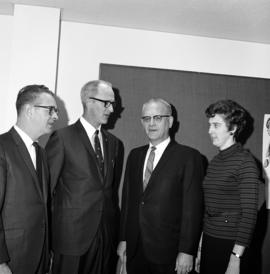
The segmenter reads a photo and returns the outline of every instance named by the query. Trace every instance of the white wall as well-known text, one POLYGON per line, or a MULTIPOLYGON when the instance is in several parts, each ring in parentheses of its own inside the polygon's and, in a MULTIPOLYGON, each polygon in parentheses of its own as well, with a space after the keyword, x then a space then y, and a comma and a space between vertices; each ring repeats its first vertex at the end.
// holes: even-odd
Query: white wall
POLYGON ((99 74, 99 63, 107 63, 169 69, 193 71, 255 77, 270 78, 270 45, 218 39, 214 39, 147 31, 101 26, 68 22, 62 22, 61 32, 58 82, 57 93, 65 102, 70 121, 73 122, 81 113, 81 109, 79 97, 79 91, 81 87, 86 81, 98 78, 99 74))
MULTIPOLYGON (((79 95, 80 89, 85 82, 99 77, 99 63, 105 63, 182 70, 255 77, 270 78, 270 45, 227 40, 206 38, 157 32, 102 26, 69 22, 61 22, 59 53, 58 76, 53 79, 57 82, 57 94, 63 101, 68 112, 69 123, 74 122, 82 111, 79 95)), ((4 116, 6 126, 14 123, 9 114, 11 107, 14 111, 14 101, 8 104, 9 111, 3 107, 3 99, 7 91, 7 79, 11 78, 18 83, 23 79, 28 80, 26 70, 23 77, 11 69, 12 58, 23 58, 23 53, 18 51, 20 47, 16 41, 17 51, 11 52, 10 45, 17 40, 11 36, 13 21, 12 16, 0 16, 0 92, 1 96, 0 105, 1 122, 4 116)), ((53 64, 44 63, 44 70, 54 76, 55 70, 55 47, 44 55, 47 59, 53 57, 53 64)), ((36 55, 30 55, 29 62, 35 61, 36 55)), ((57 33, 58 29, 57 24, 52 32, 57 33)), ((42 13, 46 8, 37 7, 42 13)), ((4 130, 0 122, 0 133, 4 130)), ((36 75, 37 80, 43 80, 36 75)))
POLYGON ((9 115, 7 107, 7 100, 8 86, 10 74, 11 53, 12 35, 13 20, 13 16, 6 16, 0 15, 0 118, 0 134, 5 128, 5 122, 9 119, 9 115))
POLYGON ((18 92, 23 86, 31 84, 44 84, 54 91, 56 83, 56 72, 58 57, 59 27, 60 21, 60 9, 19 5, 15 5, 14 14, 11 19, 7 16, 1 16, 0 27, 1 39, 0 46, 0 51, 4 56, 0 66, 4 79, 3 86, 0 82, 1 99, 4 98, 4 108, 0 110, 1 117, 5 117, 1 122, 0 126, 1 132, 8 130, 16 121, 16 117, 15 102, 18 92), (4 30, 3 35, 1 29, 4 30))

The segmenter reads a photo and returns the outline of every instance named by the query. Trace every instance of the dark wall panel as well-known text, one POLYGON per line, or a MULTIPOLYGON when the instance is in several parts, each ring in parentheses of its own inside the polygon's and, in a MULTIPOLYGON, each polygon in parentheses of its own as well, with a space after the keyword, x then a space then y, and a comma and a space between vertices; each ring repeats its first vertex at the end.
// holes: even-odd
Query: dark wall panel
MULTIPOLYGON (((270 80, 264 79, 191 72, 156 69, 105 64, 100 64, 100 79, 106 80, 111 82, 119 95, 119 103, 115 115, 111 120, 108 127, 111 131, 123 141, 125 148, 125 158, 132 148, 145 144, 147 140, 142 130, 140 122, 142 104, 149 99, 153 97, 161 97, 173 104, 177 112, 177 119, 180 124, 179 129, 174 138, 179 142, 196 148, 209 160, 217 153, 217 149, 211 144, 208 134, 208 122, 204 114, 206 107, 210 104, 220 99, 231 99, 236 101, 249 111, 254 120, 253 130, 245 145, 260 162, 262 151, 262 137, 263 115, 270 112, 270 80)), ((261 206, 253 244, 253 252, 250 261, 255 262, 249 273, 264 274, 270 274, 270 263, 267 257, 270 251, 270 229, 268 224, 270 215, 263 205, 261 206)), ((262 204, 264 199, 264 187, 261 183, 260 194, 260 204, 262 204)))
POLYGON ((144 144, 147 141, 142 131, 140 122, 141 108, 144 102, 152 97, 161 97, 173 104, 177 111, 180 127, 175 137, 176 140, 180 142, 196 148, 210 160, 218 151, 213 147, 208 136, 208 122, 204 114, 206 107, 210 104, 220 99, 232 99, 238 102, 249 111, 254 120, 254 129, 245 146, 249 148, 256 158, 261 159, 262 145, 262 133, 263 117, 264 113, 270 113, 270 80, 263 79, 190 72, 135 67, 101 64, 100 69, 100 78, 111 82, 115 88, 119 89, 119 94, 121 98, 123 110, 121 114, 121 119, 117 120, 115 127, 112 131, 124 141, 125 147, 127 153, 133 147, 144 144))

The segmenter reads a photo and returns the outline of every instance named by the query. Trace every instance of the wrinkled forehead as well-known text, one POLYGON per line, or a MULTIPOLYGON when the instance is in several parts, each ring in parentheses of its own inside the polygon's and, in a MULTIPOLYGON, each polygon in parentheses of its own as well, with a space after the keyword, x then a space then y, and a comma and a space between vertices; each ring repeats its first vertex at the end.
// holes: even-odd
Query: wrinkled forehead
POLYGON ((163 103, 159 102, 149 102, 144 105, 142 109, 142 116, 148 116, 161 115, 168 114, 167 108, 163 103))
POLYGON ((109 86, 104 84, 100 84, 97 90, 97 94, 95 94, 99 97, 98 98, 111 101, 114 101, 115 99, 114 91, 113 91, 112 87, 109 86))
POLYGON ((41 94, 37 96, 33 103, 36 104, 45 104, 47 105, 56 106, 56 102, 54 96, 50 95, 52 94, 46 93, 41 93, 41 94))

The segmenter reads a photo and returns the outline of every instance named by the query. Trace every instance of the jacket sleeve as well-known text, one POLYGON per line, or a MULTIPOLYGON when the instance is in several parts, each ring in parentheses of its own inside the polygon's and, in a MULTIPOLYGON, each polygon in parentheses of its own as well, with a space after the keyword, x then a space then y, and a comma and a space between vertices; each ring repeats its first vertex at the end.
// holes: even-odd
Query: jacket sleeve
POLYGON ((55 131, 50 137, 46 145, 45 150, 46 150, 49 167, 50 175, 50 184, 51 196, 53 193, 60 176, 64 161, 64 147, 63 142, 59 135, 57 131, 55 131))
POLYGON ((122 241, 126 241, 126 230, 127 218, 128 210, 129 192, 129 187, 130 165, 130 154, 127 160, 125 172, 124 181, 122 190, 121 209, 120 227, 120 231, 119 240, 122 241))
POLYGON ((193 255, 197 254, 197 249, 201 233, 202 227, 203 205, 202 183, 204 174, 204 172, 202 160, 202 156, 196 151, 187 158, 185 169, 183 181, 183 189, 182 216, 180 233, 179 244, 179 252, 181 252, 193 255))
POLYGON ((2 213, 5 197, 6 188, 7 180, 7 166, 4 152, 1 145, 0 146, 0 214, 1 212, 0 219, 0 264, 6 262, 10 260, 6 243, 5 238, 5 233, 3 224, 2 213))

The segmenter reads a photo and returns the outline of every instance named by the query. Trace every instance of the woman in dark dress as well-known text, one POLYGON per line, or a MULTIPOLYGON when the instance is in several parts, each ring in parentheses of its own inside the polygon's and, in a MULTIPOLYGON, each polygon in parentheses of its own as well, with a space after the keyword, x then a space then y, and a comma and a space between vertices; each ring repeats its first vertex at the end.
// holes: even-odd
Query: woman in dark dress
POLYGON ((242 259, 245 249, 249 246, 255 226, 257 214, 259 174, 257 166, 251 154, 246 150, 242 146, 239 142, 239 137, 246 125, 247 113, 243 107, 231 100, 221 100, 209 106, 206 110, 206 115, 209 120, 209 134, 213 144, 219 149, 219 153, 215 156, 209 164, 203 186, 204 192, 205 210, 203 234, 202 240, 200 270, 200 274, 239 274, 240 272, 242 259))

